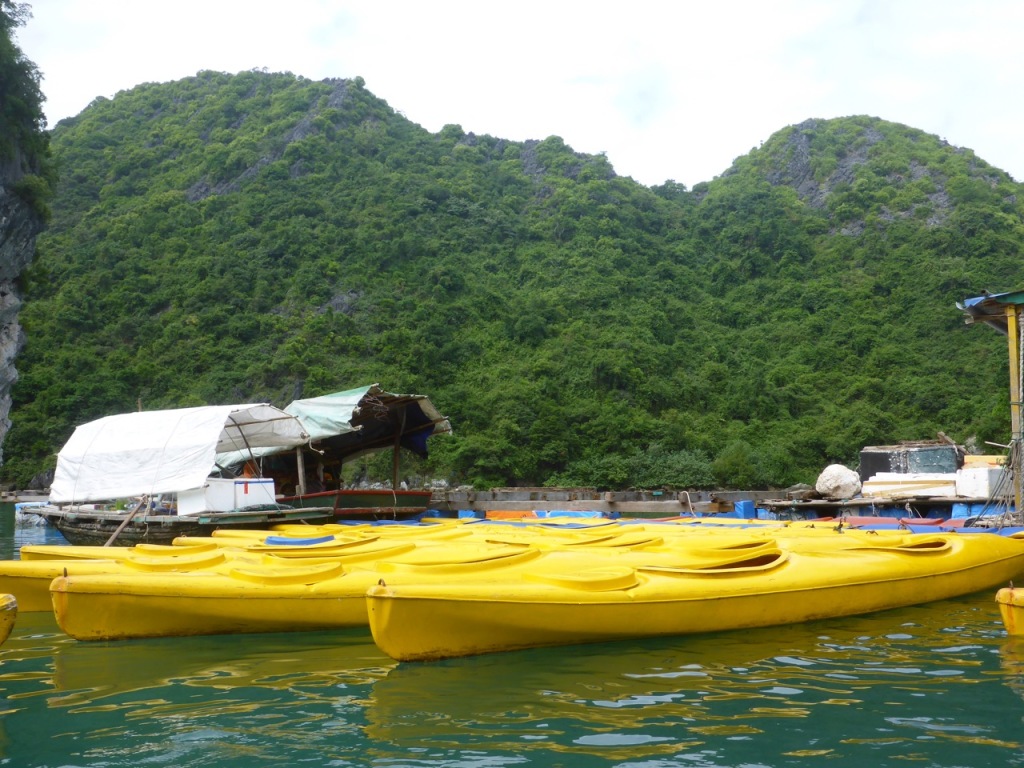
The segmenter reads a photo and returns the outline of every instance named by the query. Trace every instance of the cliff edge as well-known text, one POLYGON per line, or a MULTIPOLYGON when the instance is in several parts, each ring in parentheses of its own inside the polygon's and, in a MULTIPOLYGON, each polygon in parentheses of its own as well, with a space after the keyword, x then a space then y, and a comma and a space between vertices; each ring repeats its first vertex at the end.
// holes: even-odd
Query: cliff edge
MULTIPOLYGON (((49 138, 42 109, 41 75, 33 62, 27 59, 13 40, 13 31, 27 20, 29 13, 27 4, 0 2, 0 447, 10 427, 11 390, 18 377, 14 361, 23 344, 23 333, 18 321, 21 300, 18 282, 20 275, 33 259, 37 235, 42 231, 49 213, 47 206, 56 177, 50 155, 49 138)), ((4 459, 0 449, 0 465, 4 459)))
POLYGON ((31 262, 34 254, 36 237, 43 229, 45 219, 18 193, 18 184, 25 174, 13 174, 0 172, 0 464, 3 460, 2 445, 10 425, 11 390, 17 379, 15 359, 23 344, 24 336, 17 317, 22 302, 17 282, 21 273, 31 262))

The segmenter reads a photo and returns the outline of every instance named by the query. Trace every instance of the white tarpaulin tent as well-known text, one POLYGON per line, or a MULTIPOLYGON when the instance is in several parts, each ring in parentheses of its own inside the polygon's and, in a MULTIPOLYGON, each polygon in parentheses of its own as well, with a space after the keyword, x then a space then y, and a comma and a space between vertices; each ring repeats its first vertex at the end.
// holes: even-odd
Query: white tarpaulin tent
POLYGON ((79 426, 59 453, 56 470, 49 497, 51 504, 108 500, 147 494, 171 493, 201 487, 224 455, 239 455, 267 447, 290 448, 306 443, 310 437, 296 417, 268 404, 243 404, 127 413, 106 417, 79 426))

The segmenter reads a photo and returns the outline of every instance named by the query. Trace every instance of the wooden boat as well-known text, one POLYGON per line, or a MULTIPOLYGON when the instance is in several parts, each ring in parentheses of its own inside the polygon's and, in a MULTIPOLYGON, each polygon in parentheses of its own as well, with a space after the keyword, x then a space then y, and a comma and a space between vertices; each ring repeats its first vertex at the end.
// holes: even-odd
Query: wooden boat
POLYGON ((17 601, 13 595, 5 594, 0 594, 0 645, 6 642, 12 631, 17 617, 18 609, 17 601))
POLYGON ((1019 636, 1024 635, 1024 589, 1011 586, 998 589, 995 599, 999 607, 1001 618, 1008 634, 1012 636, 1019 636))
MULTIPOLYGON (((429 508, 433 496, 430 490, 400 490, 399 463, 401 448, 426 458, 429 438, 451 432, 451 424, 425 395, 387 393, 378 383, 353 389, 294 401, 283 410, 299 419, 309 436, 308 445, 293 452, 280 447, 259 448, 252 452, 267 475, 275 478, 283 493, 282 503, 298 506, 330 506, 338 518, 379 519, 399 519, 421 514, 429 508), (340 487, 343 464, 359 456, 380 451, 392 451, 392 489, 348 489, 340 487)), ((237 460, 248 460, 248 456, 239 453, 237 460)))
POLYGON ((432 492, 427 490, 348 489, 338 489, 280 498, 281 503, 299 506, 315 506, 331 508, 335 517, 373 520, 378 519, 396 519, 407 518, 422 514, 428 510, 432 497, 432 492))
POLYGON ((863 613, 944 599, 989 588, 1024 572, 1024 541, 992 534, 917 534, 901 545, 799 552, 756 552, 749 558, 710 567, 596 567, 556 575, 527 573, 499 588, 466 580, 444 584, 389 583, 386 577, 367 594, 370 627, 376 643, 388 655, 400 661, 427 660, 544 646, 741 629, 863 613))
POLYGON ((318 458, 312 481, 323 483, 326 461, 338 477, 343 461, 370 452, 388 449, 395 453, 393 487, 398 487, 398 454, 401 447, 425 457, 428 438, 451 431, 450 424, 425 396, 389 393, 375 384, 319 397, 295 400, 284 411, 265 404, 217 406, 119 414, 80 425, 60 453, 50 495, 51 505, 31 510, 56 527, 72 545, 102 544, 115 538, 122 543, 170 543, 176 537, 201 535, 225 528, 266 528, 285 523, 325 523, 338 517, 395 518, 420 514, 429 507, 431 491, 339 490, 307 493, 304 453, 318 458), (134 511, 116 509, 116 500, 143 497, 134 511), (243 466, 260 477, 232 477, 243 466), (277 496, 286 483, 294 487, 294 494, 277 496), (281 480, 261 471, 275 466, 281 480), (228 477, 214 477, 215 469, 228 477))
POLYGON ((73 545, 102 545, 113 538, 121 544, 171 544, 175 538, 186 536, 201 536, 228 528, 253 529, 259 527, 270 528, 276 525, 304 521, 314 525, 333 520, 332 508, 314 506, 294 508, 283 505, 275 504, 266 506, 226 511, 208 512, 187 516, 175 514, 146 514, 129 517, 127 510, 99 509, 80 506, 62 508, 54 506, 36 507, 32 511, 58 530, 73 545))

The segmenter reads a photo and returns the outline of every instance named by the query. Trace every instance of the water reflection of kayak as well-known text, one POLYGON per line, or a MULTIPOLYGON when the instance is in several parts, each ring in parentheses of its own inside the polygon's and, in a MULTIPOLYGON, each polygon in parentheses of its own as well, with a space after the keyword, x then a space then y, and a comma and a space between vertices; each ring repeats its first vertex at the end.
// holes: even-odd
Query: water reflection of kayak
POLYGON ((365 629, 319 633, 160 639, 124 641, 115 645, 80 643, 60 632, 52 614, 33 613, 25 615, 0 653, 0 668, 5 676, 17 675, 17 683, 7 678, 5 690, 47 695, 53 706, 65 707, 111 699, 119 695, 150 690, 156 699, 166 694, 155 691, 171 687, 232 689, 259 688, 282 690, 298 686, 331 690, 348 685, 372 684, 397 664, 376 648, 365 629))
MULTIPOLYGON (((451 744, 521 754, 562 748, 578 756, 591 753, 600 762, 607 759, 609 746, 559 738, 561 733, 671 734, 674 746, 694 737, 706 739, 710 731, 725 739, 751 727, 779 729, 780 716, 798 733, 809 734, 825 719, 849 718, 850 705, 895 689, 913 691, 916 697, 946 686, 977 688, 976 683, 991 677, 968 652, 936 652, 953 637, 972 647, 987 647, 981 638, 997 621, 994 607, 985 597, 973 596, 872 614, 745 631, 615 642, 565 648, 538 648, 517 653, 460 658, 424 664, 398 664, 373 686, 366 711, 368 735, 408 749, 439 749, 451 744)), ((625 762, 656 758, 659 744, 653 741, 633 743, 625 762)))

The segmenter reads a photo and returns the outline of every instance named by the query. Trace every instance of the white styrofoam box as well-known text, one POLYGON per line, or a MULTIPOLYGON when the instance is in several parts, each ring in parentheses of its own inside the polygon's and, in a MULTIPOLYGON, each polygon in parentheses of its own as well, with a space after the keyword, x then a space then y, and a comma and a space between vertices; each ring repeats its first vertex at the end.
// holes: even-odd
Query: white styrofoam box
POLYGON ((227 511, 234 508, 234 480, 228 479, 208 478, 202 487, 178 492, 178 515, 195 515, 203 512, 220 511, 227 511))
POLYGON ((863 483, 861 492, 863 496, 881 498, 950 497, 956 495, 956 483, 957 475, 953 473, 877 473, 863 483))
MULTIPOLYGON (((958 496, 978 498, 989 498, 999 487, 1004 478, 1006 472, 1005 468, 979 467, 971 467, 958 470, 956 486, 958 496)), ((1007 490, 1004 486, 1003 491, 1007 490)))
POLYGON ((263 505, 276 503, 276 496, 275 481, 271 478, 242 478, 234 480, 234 495, 235 507, 240 509, 251 506, 263 505))
POLYGON ((208 478, 202 487, 178 492, 178 515, 194 515, 206 512, 220 512, 252 506, 276 503, 274 480, 269 478, 242 478, 234 479, 208 478))

